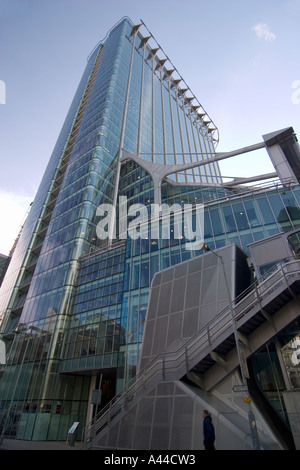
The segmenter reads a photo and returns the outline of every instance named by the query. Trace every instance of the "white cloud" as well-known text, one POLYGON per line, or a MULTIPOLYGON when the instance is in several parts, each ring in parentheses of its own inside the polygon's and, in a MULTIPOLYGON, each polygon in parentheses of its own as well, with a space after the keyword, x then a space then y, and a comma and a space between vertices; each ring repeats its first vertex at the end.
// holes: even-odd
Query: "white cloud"
POLYGON ((276 35, 272 32, 270 30, 269 26, 266 24, 256 24, 252 29, 254 32, 255 30, 256 35, 259 39, 263 39, 270 42, 274 41, 276 39, 276 35))
POLYGON ((21 227, 25 220, 26 213, 32 200, 33 199, 26 196, 16 194, 0 190, 0 253, 7 255, 12 247, 14 242, 18 235, 21 227))

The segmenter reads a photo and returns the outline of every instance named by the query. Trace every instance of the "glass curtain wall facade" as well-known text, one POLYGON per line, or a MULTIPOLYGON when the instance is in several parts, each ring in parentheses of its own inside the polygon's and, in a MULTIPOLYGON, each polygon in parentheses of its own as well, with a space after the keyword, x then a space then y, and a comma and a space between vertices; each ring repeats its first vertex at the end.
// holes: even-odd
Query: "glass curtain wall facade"
MULTIPOLYGON (((201 253, 200 248, 194 251, 186 249, 186 238, 130 238, 110 240, 98 237, 97 226, 99 219, 97 209, 102 203, 116 206, 117 224, 123 219, 122 208, 118 205, 119 197, 126 196, 128 205, 143 204, 147 209, 154 201, 153 182, 149 174, 129 157, 122 165, 120 159, 129 152, 156 164, 181 164, 207 160, 207 165, 173 174, 161 184, 162 202, 167 204, 204 203, 205 240, 213 249, 235 242, 247 252, 247 244, 282 231, 288 231, 299 227, 300 186, 233 189, 224 189, 217 162, 208 162, 215 155, 216 131, 199 105, 193 105, 186 89, 179 86, 181 78, 176 80, 159 55, 159 48, 150 47, 150 38, 141 36, 138 28, 127 18, 123 18, 96 47, 89 57, 86 68, 17 245, 1 288, 1 337, 5 341, 8 354, 6 367, 0 381, 1 435, 31 440, 64 440, 73 422, 80 421, 79 434, 84 426, 89 412, 92 388, 101 388, 104 401, 123 388, 124 384, 135 375, 148 301, 150 283, 156 272, 201 253)), ((171 233, 175 222, 171 216, 171 233)))
MULTIPOLYGON (((18 430, 12 431, 18 438, 60 439, 52 433, 58 423, 74 421, 74 415, 83 423, 82 413, 77 406, 88 399, 89 379, 59 375, 59 369, 63 353, 67 331, 73 327, 73 311, 80 299, 77 276, 81 265, 79 259, 103 243, 96 235, 96 209, 101 204, 115 202, 120 168, 119 157, 126 151, 139 152, 146 159, 161 162, 189 162, 198 159, 207 159, 214 154, 213 133, 184 95, 184 91, 172 80, 158 57, 128 18, 123 18, 96 47, 89 57, 86 68, 36 196, 1 288, 1 332, 9 352, 7 366, 1 383, 2 426, 7 427, 13 412, 18 422, 18 430), (83 382, 70 401, 68 387, 74 380, 83 382)), ((220 180, 220 173, 216 164, 212 164, 203 176, 195 170, 178 176, 182 181, 220 180)), ((112 303, 108 304, 115 313, 101 313, 100 317, 115 321, 114 332, 121 331, 122 325, 127 324, 125 307, 120 315, 120 301, 112 303)), ((112 279, 111 290, 119 289, 120 283, 112 279)), ((117 351, 117 342, 113 342, 112 350, 117 351)), ((107 324, 105 338, 111 329, 107 324)))

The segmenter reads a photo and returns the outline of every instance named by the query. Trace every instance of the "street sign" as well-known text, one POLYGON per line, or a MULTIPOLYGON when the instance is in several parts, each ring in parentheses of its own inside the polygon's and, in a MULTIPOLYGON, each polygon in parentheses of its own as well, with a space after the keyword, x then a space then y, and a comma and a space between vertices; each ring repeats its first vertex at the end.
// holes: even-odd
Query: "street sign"
POLYGON ((79 422, 74 422, 68 433, 69 434, 74 434, 79 424, 79 422))

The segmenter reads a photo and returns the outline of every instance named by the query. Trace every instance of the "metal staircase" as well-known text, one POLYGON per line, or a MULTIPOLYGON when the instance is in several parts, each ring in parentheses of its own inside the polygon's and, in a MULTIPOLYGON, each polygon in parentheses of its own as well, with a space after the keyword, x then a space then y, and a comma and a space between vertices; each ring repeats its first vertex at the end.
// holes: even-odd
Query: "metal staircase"
MULTIPOLYGON (((238 358, 236 352, 230 312, 228 307, 222 311, 202 329, 186 341, 176 340, 164 353, 157 356, 129 382, 120 394, 113 398, 109 404, 98 414, 86 428, 83 439, 86 446, 91 447, 96 446, 99 438, 104 434, 111 424, 125 416, 129 409, 138 403, 141 398, 162 381, 178 381, 188 374, 196 374, 204 390, 208 391, 238 367, 238 358)), ((297 317, 297 309, 292 309, 293 313, 281 315, 280 309, 291 301, 298 302, 297 296, 300 292, 300 261, 292 260, 284 264, 278 269, 267 277, 254 284, 251 288, 234 301, 232 305, 239 337, 246 346, 246 358, 252 354, 269 339, 297 317)))

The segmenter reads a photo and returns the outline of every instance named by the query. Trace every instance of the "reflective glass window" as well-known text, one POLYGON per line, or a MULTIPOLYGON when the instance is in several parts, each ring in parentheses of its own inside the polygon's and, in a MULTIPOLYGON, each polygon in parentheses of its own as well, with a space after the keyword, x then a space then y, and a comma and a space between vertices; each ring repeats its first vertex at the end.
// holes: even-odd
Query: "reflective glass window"
POLYGON ((222 211, 223 211, 226 228, 226 231, 227 233, 232 232, 237 230, 235 220, 232 209, 230 205, 222 207, 222 211))
POLYGON ((279 334, 279 339, 281 347, 282 354, 286 369, 292 389, 300 389, 300 324, 298 320, 292 323, 292 324, 279 334))
POLYGON ((219 210, 217 209, 211 209, 210 212, 211 219, 213 231, 214 235, 218 235, 225 232, 224 231, 223 226, 220 217, 219 210))
POLYGON ((255 227, 261 225, 261 222, 259 214, 254 201, 250 200, 246 200, 245 199, 244 204, 246 211, 248 220, 251 227, 255 227))
POLYGON ((265 197, 258 197, 256 200, 256 201, 258 205, 263 219, 263 223, 266 224, 270 224, 275 223, 275 221, 273 213, 267 198, 265 197))
POLYGON ((277 222, 281 225, 282 229, 287 229, 287 227, 293 228, 291 226, 289 217, 280 197, 279 194, 274 194, 268 196, 270 203, 276 218, 277 222))
POLYGON ((299 258, 300 256, 300 232, 298 232, 293 234, 288 237, 288 242, 293 254, 296 258, 299 258))
POLYGON ((246 216, 246 212, 244 208, 242 203, 233 203, 232 206, 234 213, 236 222, 239 230, 241 230, 249 228, 249 226, 248 221, 246 216))

